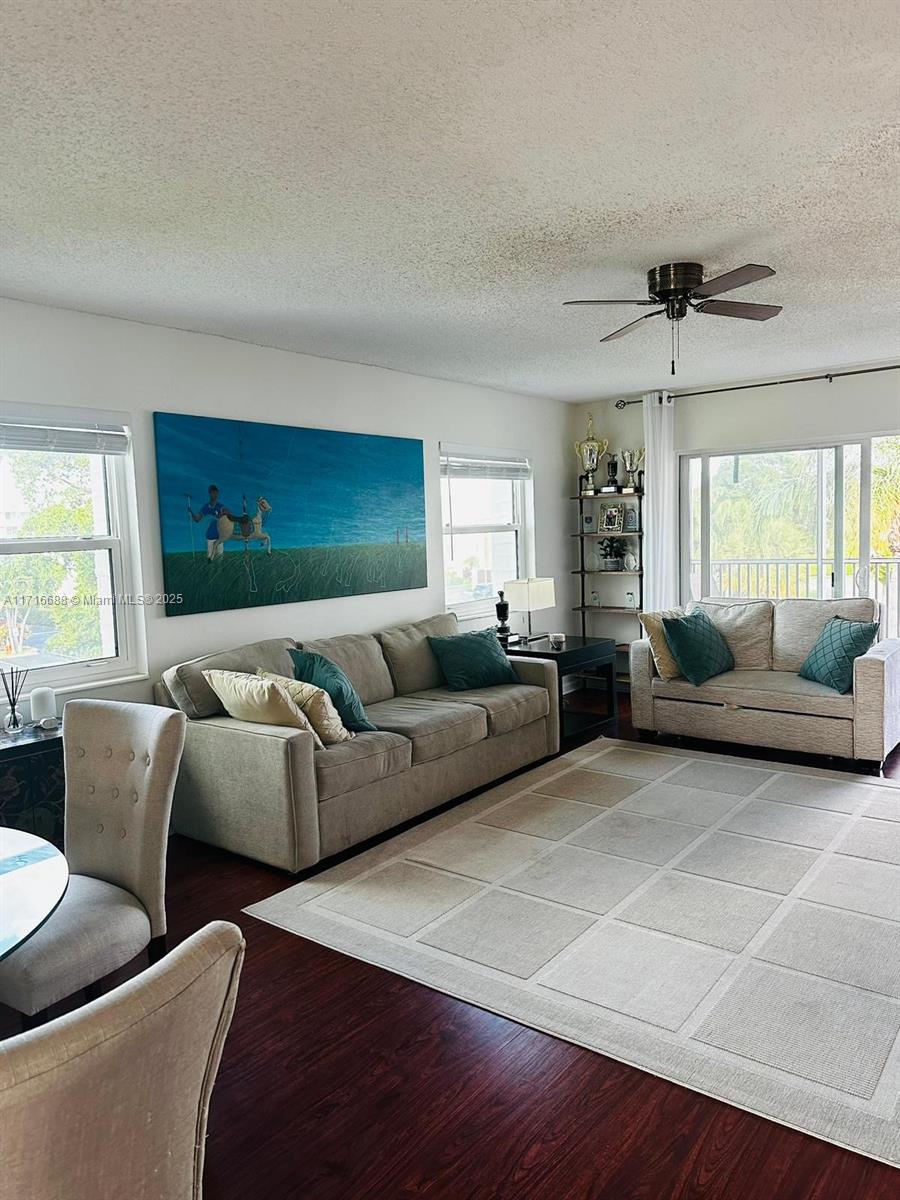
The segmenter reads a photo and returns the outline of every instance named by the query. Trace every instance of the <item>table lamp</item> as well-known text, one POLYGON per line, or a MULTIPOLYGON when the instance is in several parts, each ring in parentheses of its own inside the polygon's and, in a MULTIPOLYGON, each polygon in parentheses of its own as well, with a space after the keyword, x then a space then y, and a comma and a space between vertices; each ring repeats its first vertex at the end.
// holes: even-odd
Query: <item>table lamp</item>
POLYGON ((527 578, 508 581, 503 585, 511 610, 527 613, 528 626, 527 641, 532 641, 544 634, 532 635, 531 612, 556 607, 554 578, 527 578))

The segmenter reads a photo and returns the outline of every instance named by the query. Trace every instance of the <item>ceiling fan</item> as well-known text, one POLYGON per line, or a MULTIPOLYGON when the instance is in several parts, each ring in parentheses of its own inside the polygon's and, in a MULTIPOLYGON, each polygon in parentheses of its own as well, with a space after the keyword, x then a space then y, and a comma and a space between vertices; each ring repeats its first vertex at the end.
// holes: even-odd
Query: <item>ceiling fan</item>
POLYGON ((764 322, 782 312, 783 306, 712 299, 720 294, 775 275, 775 270, 765 265, 747 264, 703 282, 703 265, 696 263, 666 263, 647 272, 649 300, 567 300, 563 305, 587 305, 632 304, 643 306, 662 305, 600 339, 601 343, 622 337, 639 326, 645 319, 665 314, 670 323, 672 340, 671 375, 675 376, 675 364, 679 354, 679 324, 691 308, 695 312, 764 322))

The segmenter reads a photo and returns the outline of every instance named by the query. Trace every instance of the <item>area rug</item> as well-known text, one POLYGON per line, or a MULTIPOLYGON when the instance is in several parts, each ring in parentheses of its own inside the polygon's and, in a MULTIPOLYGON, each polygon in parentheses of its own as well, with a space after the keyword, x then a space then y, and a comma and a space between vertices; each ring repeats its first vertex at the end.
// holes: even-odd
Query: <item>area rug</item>
POLYGON ((506 782, 415 828, 245 910, 255 917, 520 1022, 795 1128, 895 1165, 900 1161, 900 787, 887 780, 603 739, 506 782))

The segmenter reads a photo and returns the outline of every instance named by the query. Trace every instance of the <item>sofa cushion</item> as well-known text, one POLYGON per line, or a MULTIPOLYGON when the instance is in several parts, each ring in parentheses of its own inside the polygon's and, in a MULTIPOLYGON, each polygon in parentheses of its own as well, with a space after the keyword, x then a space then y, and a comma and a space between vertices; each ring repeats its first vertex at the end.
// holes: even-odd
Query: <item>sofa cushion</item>
POLYGON ((734 668, 734 659, 726 642, 708 615, 701 609, 696 609, 688 616, 677 618, 663 618, 663 626, 666 640, 682 673, 693 685, 698 686, 709 679, 734 668))
POLYGON ((479 706, 486 711, 489 736, 495 736, 506 733, 546 717, 549 712, 549 696, 546 688, 516 683, 462 691, 452 691, 446 687, 422 691, 412 698, 442 701, 479 706))
POLYGON ((878 606, 872 598, 863 597, 833 600, 811 600, 795 599, 774 601, 773 652, 773 670, 799 672, 827 622, 835 615, 852 621, 871 622, 879 620, 878 606))
POLYGON ((270 677, 218 670, 204 670, 203 675, 221 701, 229 715, 237 719, 253 723, 294 727, 310 732, 317 747, 323 744, 309 719, 287 690, 278 683, 275 677, 270 677))
POLYGON ((355 688, 343 670, 332 660, 308 650, 295 649, 290 652, 296 679, 322 689, 328 694, 338 712, 343 725, 352 732, 375 732, 375 727, 367 720, 362 702, 355 688))
POLYGON ((412 763, 424 762, 441 757, 485 739, 488 734, 486 714, 482 707, 463 703, 447 703, 414 697, 398 697, 370 706, 367 710, 367 716, 379 729, 399 734, 412 740, 412 763))
POLYGON ((212 669, 253 674, 261 668, 274 674, 292 676, 294 671, 288 651, 296 645, 291 638, 276 638, 256 642, 230 650, 212 654, 171 667, 164 672, 162 678, 175 703, 191 720, 222 714, 226 711, 219 698, 203 676, 203 671, 212 669))
POLYGON ((457 692, 515 682, 517 678, 494 627, 445 637, 429 636, 429 642, 440 664, 441 671, 450 690, 457 692))
POLYGON ((681 677, 680 669, 665 638, 662 619, 685 616, 684 609, 680 608, 642 613, 639 618, 649 642, 652 656, 657 673, 664 679, 675 679, 681 677))
POLYGON ((297 642, 303 649, 323 656, 339 666, 349 679, 364 705, 373 704, 394 696, 394 688, 390 673, 379 643, 372 634, 350 634, 327 639, 297 642))
POLYGON ((876 637, 878 626, 876 622, 859 622, 833 617, 826 624, 799 673, 801 678, 818 682, 825 685, 841 694, 846 694, 852 690, 855 659, 866 653, 876 637))
POLYGON ((458 632, 458 620, 455 613, 444 613, 410 624, 389 628, 375 635, 380 643, 398 695, 406 695, 430 688, 442 687, 444 679, 439 663, 428 641, 429 636, 452 636, 458 632))
POLYGON ((689 612, 701 609, 709 616, 718 631, 725 640, 734 658, 734 668, 740 670, 772 670, 772 638, 774 609, 771 601, 766 599, 733 601, 715 598, 706 598, 689 606, 689 612))
MULTIPOLYGON (((653 679, 651 689, 653 698, 736 705, 740 707, 832 717, 853 718, 853 696, 843 696, 821 684, 803 679, 793 672, 772 671, 766 672, 744 669, 729 671, 695 687, 685 679, 671 680, 653 679)), ((702 736, 702 730, 697 729, 698 736, 702 736)))
POLYGON ((392 732, 378 731, 356 735, 353 740, 315 751, 314 757, 319 801, 360 788, 377 781, 400 773, 410 768, 412 761, 412 743, 406 738, 392 732))

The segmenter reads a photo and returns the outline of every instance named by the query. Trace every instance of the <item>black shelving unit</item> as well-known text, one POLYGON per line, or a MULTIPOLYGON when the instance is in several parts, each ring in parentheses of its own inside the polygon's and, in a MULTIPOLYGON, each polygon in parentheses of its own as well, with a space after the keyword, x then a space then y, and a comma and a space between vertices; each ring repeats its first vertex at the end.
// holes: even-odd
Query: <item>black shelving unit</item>
MULTIPOLYGON (((587 637, 589 615, 600 616, 604 614, 617 617, 633 615, 636 621, 643 609, 643 491, 604 493, 571 497, 577 502, 579 531, 571 535, 578 539, 579 555, 577 568, 571 572, 580 579, 580 603, 572 609, 580 614, 581 636, 587 637), (632 570, 605 571, 588 566, 586 551, 591 543, 607 537, 634 539, 639 566, 632 570), (627 506, 633 500, 637 507, 637 530, 614 532, 608 531, 584 532, 583 528, 586 506, 614 503, 627 506), (611 604, 588 604, 588 580, 605 577, 616 578, 631 577, 637 581, 637 602, 634 608, 611 604)), ((617 643, 617 651, 627 654, 629 643, 617 643)), ((592 636, 603 636, 602 630, 596 629, 592 623, 592 636)), ((627 677, 623 679, 620 674, 620 682, 627 685, 627 677)), ((638 628, 634 636, 640 636, 638 628)))

